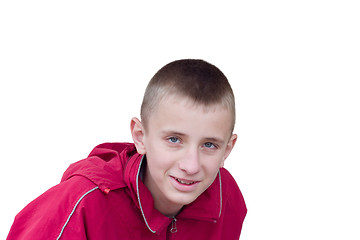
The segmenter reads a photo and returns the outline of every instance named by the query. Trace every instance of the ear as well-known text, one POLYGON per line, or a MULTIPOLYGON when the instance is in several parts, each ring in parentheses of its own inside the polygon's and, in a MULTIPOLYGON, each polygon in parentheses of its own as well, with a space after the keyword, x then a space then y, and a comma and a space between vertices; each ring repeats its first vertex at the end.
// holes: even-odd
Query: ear
POLYGON ((140 120, 139 119, 134 117, 134 118, 131 119, 130 128, 133 140, 138 153, 142 155, 143 155, 146 153, 144 141, 144 136, 145 134, 143 126, 140 120))
POLYGON ((228 142, 226 147, 225 152, 222 163, 221 162, 221 167, 225 166, 224 165, 224 163, 227 157, 228 157, 232 150, 237 140, 237 135, 235 134, 233 134, 230 138, 228 142))

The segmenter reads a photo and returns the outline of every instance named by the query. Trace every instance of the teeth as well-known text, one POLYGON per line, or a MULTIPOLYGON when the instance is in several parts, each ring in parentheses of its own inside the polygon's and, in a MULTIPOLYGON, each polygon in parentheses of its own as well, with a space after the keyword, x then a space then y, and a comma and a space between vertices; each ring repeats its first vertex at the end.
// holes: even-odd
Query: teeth
POLYGON ((182 184, 189 185, 193 184, 195 182, 185 182, 181 180, 176 178, 177 181, 182 184))

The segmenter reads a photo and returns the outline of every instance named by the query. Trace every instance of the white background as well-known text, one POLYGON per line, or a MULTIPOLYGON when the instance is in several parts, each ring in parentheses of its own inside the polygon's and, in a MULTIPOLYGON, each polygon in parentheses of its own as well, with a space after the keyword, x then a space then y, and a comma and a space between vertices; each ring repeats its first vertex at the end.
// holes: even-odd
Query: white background
POLYGON ((239 141, 225 164, 239 183, 248 207, 248 214, 244 223, 241 239, 257 240, 262 239, 360 239, 359 175, 360 145, 360 87, 360 10, 358 1, 338 0, 267 1, 263 0, 239 1, 134 1, 124 4, 119 1, 14 1, 0 3, 0 177, 0 239, 5 239, 15 216, 25 205, 50 187, 59 182, 63 172, 69 164, 85 157, 96 144, 108 141, 131 141, 129 127, 131 117, 138 116, 142 95, 148 81, 159 68, 170 61, 182 58, 202 58, 216 65, 227 75, 236 95, 237 107, 237 119, 236 131, 239 135, 239 141))

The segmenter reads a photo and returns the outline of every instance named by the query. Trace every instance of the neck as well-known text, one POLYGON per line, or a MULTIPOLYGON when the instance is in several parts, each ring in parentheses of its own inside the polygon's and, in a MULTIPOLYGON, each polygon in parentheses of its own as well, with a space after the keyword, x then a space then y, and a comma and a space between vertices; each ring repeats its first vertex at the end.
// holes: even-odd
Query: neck
POLYGON ((154 199, 154 205, 155 209, 156 209, 165 216, 169 217, 170 218, 174 218, 181 210, 183 206, 177 207, 164 207, 166 206, 160 203, 154 199))

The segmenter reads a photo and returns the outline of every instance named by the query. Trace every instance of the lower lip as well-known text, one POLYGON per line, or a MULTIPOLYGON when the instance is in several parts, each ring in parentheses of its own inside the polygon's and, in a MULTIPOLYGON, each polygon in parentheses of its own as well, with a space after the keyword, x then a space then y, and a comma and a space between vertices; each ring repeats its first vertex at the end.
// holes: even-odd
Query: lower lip
POLYGON ((190 192, 194 191, 197 187, 199 183, 200 182, 195 182, 189 185, 187 184, 183 184, 177 181, 174 177, 170 177, 170 180, 174 188, 178 190, 178 191, 185 192, 190 192))

